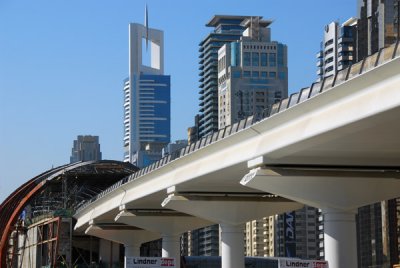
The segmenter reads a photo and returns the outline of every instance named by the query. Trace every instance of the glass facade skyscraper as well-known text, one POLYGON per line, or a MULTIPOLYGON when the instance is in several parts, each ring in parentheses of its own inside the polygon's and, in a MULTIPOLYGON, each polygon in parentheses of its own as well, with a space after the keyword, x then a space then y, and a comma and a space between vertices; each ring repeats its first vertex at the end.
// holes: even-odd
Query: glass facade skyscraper
POLYGON ((199 117, 197 129, 199 138, 218 130, 218 49, 227 43, 234 41, 239 40, 245 28, 241 23, 250 16, 238 16, 216 15, 205 25, 208 27, 214 27, 214 30, 198 45, 200 46, 199 50, 200 90, 199 92, 200 96, 200 104, 199 117))
POLYGON ((139 24, 129 24, 129 76, 124 82, 124 161, 129 162, 141 168, 150 164, 160 159, 162 148, 170 142, 170 76, 164 75, 163 58, 163 32, 155 29, 151 29, 139 24), (150 42, 151 56, 151 65, 147 66, 143 64, 143 50, 144 38, 146 43, 150 42))

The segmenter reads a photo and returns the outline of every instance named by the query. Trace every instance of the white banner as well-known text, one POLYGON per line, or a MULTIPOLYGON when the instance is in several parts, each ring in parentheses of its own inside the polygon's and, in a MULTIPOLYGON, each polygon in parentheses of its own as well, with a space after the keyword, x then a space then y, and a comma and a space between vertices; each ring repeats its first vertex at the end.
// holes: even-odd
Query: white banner
POLYGON ((292 268, 296 267, 305 268, 329 268, 328 263, 327 261, 315 260, 306 260, 288 259, 279 259, 279 268, 292 268))
POLYGON ((168 258, 148 257, 125 257, 125 268, 153 268, 168 267, 175 268, 175 259, 173 258, 168 258))

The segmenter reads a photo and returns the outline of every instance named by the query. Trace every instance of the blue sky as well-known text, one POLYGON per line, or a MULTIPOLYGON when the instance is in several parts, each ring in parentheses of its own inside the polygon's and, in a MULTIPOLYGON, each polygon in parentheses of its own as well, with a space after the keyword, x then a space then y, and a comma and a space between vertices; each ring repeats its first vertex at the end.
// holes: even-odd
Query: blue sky
POLYGON ((68 163, 73 141, 79 135, 99 135, 103 158, 121 160, 123 154, 122 133, 122 80, 128 75, 128 23, 133 22, 144 23, 144 8, 147 2, 149 10, 149 27, 163 29, 165 40, 165 71, 171 76, 172 100, 172 140, 187 138, 186 129, 193 124, 193 117, 198 111, 198 43, 212 30, 204 26, 214 14, 239 15, 257 15, 274 20, 272 26, 272 39, 288 45, 289 63, 289 92, 294 92, 312 83, 316 77, 316 58, 325 25, 335 20, 342 22, 356 14, 356 0, 306 0, 302 1, 288 0, 200 0, 118 0, 114 1, 98 0, 0 0, 0 202, 25 181, 50 168, 68 163))

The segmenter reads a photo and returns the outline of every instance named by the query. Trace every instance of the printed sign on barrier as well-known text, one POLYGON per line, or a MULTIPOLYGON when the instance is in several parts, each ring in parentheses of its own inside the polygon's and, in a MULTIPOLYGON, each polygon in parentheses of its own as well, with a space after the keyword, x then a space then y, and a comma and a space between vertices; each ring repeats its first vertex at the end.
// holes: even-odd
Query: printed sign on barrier
POLYGON ((175 268, 175 259, 173 258, 168 258, 148 257, 126 257, 125 260, 125 267, 128 268, 157 268, 164 267, 175 268))
POLYGON ((279 268, 293 268, 297 267, 306 268, 329 268, 328 263, 327 261, 315 260, 308 260, 288 259, 280 259, 279 262, 279 268))

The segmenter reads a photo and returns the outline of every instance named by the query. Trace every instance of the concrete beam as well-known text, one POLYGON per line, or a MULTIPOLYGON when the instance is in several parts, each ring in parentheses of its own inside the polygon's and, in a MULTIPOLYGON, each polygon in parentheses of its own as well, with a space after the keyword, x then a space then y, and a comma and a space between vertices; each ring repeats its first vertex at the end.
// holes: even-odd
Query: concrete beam
POLYGON ((398 189, 400 189, 400 172, 395 170, 373 169, 351 169, 312 167, 272 167, 270 168, 257 168, 252 170, 242 179, 241 184, 262 191, 275 194, 301 203, 320 208, 334 208, 342 210, 354 210, 362 206, 389 199, 395 198, 400 196, 398 189))
POLYGON ((121 223, 142 228, 150 231, 160 233, 160 234, 179 235, 187 231, 196 229, 211 225, 215 223, 199 218, 193 216, 166 210, 161 209, 154 213, 150 211, 140 210, 133 211, 127 210, 123 210, 116 216, 115 221, 121 223))
POLYGON ((268 216, 290 211, 296 210, 302 207, 303 205, 299 203, 266 194, 264 197, 226 197, 220 196, 218 197, 206 196, 202 198, 190 196, 185 196, 170 194, 162 203, 163 207, 172 209, 206 219, 220 224, 222 223, 230 225, 238 225, 248 221, 262 218, 268 216))
POLYGON ((101 226, 91 223, 85 232, 86 234, 121 244, 125 245, 125 256, 140 256, 140 248, 141 244, 150 241, 155 240, 161 237, 158 233, 136 228, 137 229, 125 229, 123 228, 119 229, 113 228, 115 229, 107 228, 103 229, 101 226))

